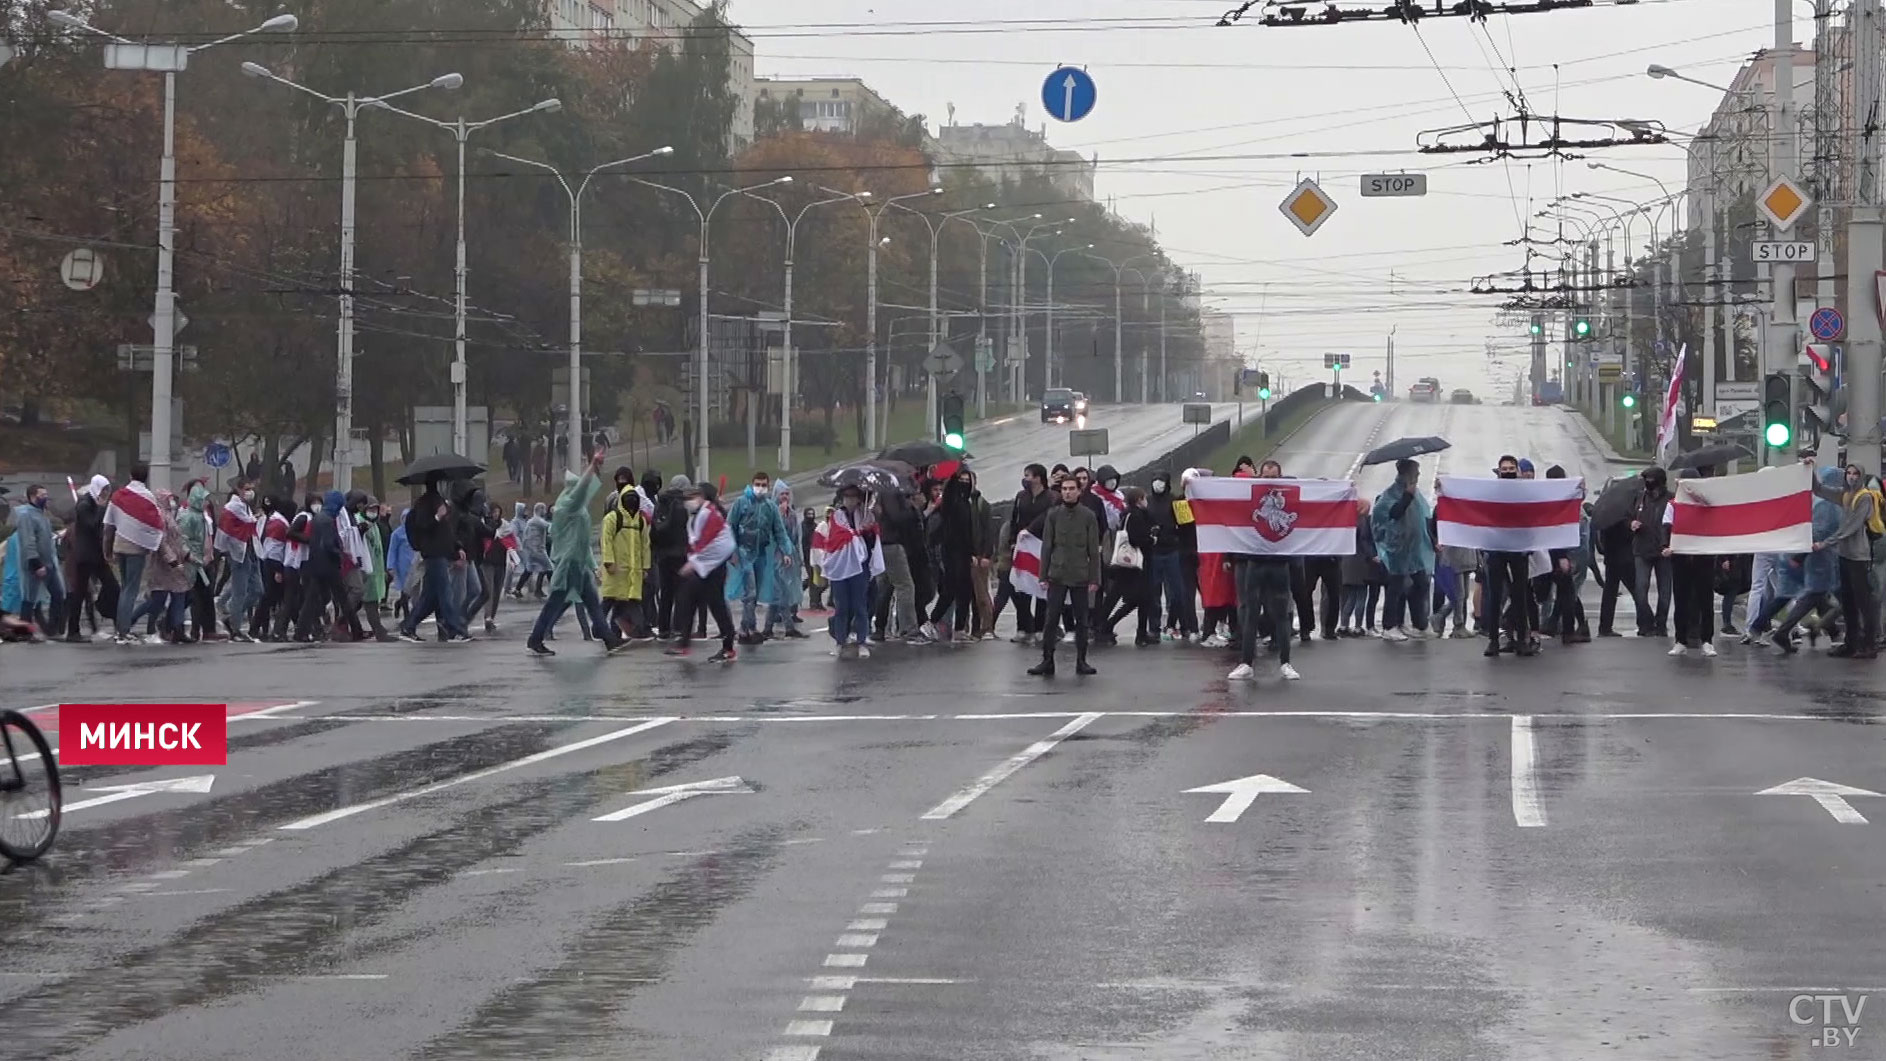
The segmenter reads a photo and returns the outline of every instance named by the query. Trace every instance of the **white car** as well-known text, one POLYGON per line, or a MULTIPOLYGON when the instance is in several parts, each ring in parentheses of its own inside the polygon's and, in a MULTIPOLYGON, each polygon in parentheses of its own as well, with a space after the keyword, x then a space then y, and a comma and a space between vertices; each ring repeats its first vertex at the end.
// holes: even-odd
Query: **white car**
POLYGON ((1410 399, 1417 402, 1435 402, 1439 400, 1439 386, 1438 381, 1430 379, 1422 379, 1410 388, 1410 399))

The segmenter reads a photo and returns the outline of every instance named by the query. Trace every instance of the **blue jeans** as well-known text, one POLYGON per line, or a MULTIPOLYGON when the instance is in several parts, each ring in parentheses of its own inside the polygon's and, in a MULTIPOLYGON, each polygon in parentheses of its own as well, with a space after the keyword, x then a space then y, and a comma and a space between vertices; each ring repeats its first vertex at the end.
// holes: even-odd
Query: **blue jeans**
POLYGON ((1342 586, 1341 605, 1339 616, 1339 625, 1344 628, 1352 627, 1359 629, 1363 628, 1369 587, 1366 583, 1342 586))
POLYGON ((1166 627, 1196 629, 1195 624, 1187 625, 1182 620, 1188 615, 1191 596, 1187 591, 1182 559, 1179 553, 1175 552, 1154 552, 1147 557, 1148 571, 1151 586, 1147 596, 1151 612, 1149 620, 1152 630, 1160 629, 1159 602, 1163 594, 1165 605, 1166 627))
POLYGON ((253 548, 246 558, 232 564, 230 576, 218 605, 225 619, 239 627, 246 626, 251 611, 259 600, 261 588, 259 564, 253 548))
POLYGON ((468 636, 462 614, 458 610, 459 602, 452 591, 452 574, 451 561, 444 558, 425 558, 424 563, 424 577, 417 606, 410 610, 401 631, 409 635, 416 635, 417 625, 437 611, 439 628, 446 636, 461 635, 468 636))
MULTIPOLYGON (((581 591, 581 601, 594 634, 612 643, 621 635, 618 629, 614 631, 606 616, 593 578, 585 578, 581 591)), ((551 592, 535 623, 528 644, 539 646, 572 604, 564 592, 551 592)))
POLYGON ((846 644, 848 635, 859 645, 866 645, 870 620, 870 576, 862 572, 849 578, 830 582, 834 611, 829 629, 834 641, 841 645, 846 644))
POLYGON ((146 553, 118 555, 119 569, 119 581, 121 589, 115 623, 119 636, 129 636, 139 614, 139 594, 143 574, 148 557, 146 553))

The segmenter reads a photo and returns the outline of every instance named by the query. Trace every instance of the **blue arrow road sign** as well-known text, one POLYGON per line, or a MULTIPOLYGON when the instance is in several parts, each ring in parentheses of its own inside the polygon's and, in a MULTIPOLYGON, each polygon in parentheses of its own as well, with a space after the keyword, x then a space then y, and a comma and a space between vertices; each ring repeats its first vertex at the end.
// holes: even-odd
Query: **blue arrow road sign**
POLYGON ((231 458, 231 452, 228 446, 219 442, 212 442, 205 449, 205 462, 213 468, 219 469, 228 465, 231 458))
POLYGON ((1042 101, 1048 114, 1064 122, 1078 122, 1092 112, 1097 99, 1097 89, 1094 81, 1085 71, 1071 67, 1062 67, 1053 71, 1045 80, 1042 91, 1042 101))
POLYGON ((1830 342, 1841 337, 1844 330, 1844 318, 1837 308, 1831 307, 1820 307, 1811 317, 1809 323, 1810 332, 1820 342, 1830 342))

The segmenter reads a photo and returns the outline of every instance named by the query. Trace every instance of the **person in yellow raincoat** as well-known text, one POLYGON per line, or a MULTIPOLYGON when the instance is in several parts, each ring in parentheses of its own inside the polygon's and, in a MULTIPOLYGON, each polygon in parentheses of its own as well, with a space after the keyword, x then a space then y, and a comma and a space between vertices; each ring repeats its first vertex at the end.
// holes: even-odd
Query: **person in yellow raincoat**
POLYGON ((601 595, 610 612, 611 617, 632 640, 653 641, 653 635, 644 622, 641 604, 646 574, 652 564, 650 528, 634 484, 630 483, 614 496, 602 521, 601 542, 603 569, 601 595))

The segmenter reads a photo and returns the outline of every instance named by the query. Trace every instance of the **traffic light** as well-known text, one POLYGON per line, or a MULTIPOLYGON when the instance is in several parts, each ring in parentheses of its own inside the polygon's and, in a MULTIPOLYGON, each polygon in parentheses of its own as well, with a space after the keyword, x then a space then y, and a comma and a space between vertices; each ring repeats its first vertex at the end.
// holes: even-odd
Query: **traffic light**
POLYGON ((1263 400, 1268 401, 1272 395, 1269 373, 1265 371, 1259 371, 1257 375, 1258 396, 1263 400))
POLYGON ((1821 438, 1834 435, 1836 420, 1842 411, 1840 398, 1835 389, 1831 348, 1825 345, 1809 343, 1799 357, 1801 392, 1801 426, 1804 444, 1817 445, 1821 438))
POLYGON ((1535 337, 1543 335, 1544 330, 1543 320, 1540 317, 1536 316, 1532 318, 1529 329, 1530 334, 1535 337))
POLYGON ((1628 410, 1634 408, 1637 403, 1636 395, 1629 393, 1625 393, 1620 400, 1622 407, 1628 410))
POLYGON ((964 416, 964 399, 959 395, 953 393, 944 396, 942 400, 941 415, 943 430, 943 444, 948 448, 959 453, 965 449, 966 443, 964 416))
POLYGON ((1790 376, 1785 373, 1771 373, 1765 378, 1763 405, 1763 440, 1771 448, 1784 450, 1791 442, 1793 438, 1790 376))
POLYGON ((1593 330, 1591 322, 1588 318, 1581 317, 1574 319, 1572 326, 1573 339, 1578 340, 1586 340, 1592 338, 1593 330))

